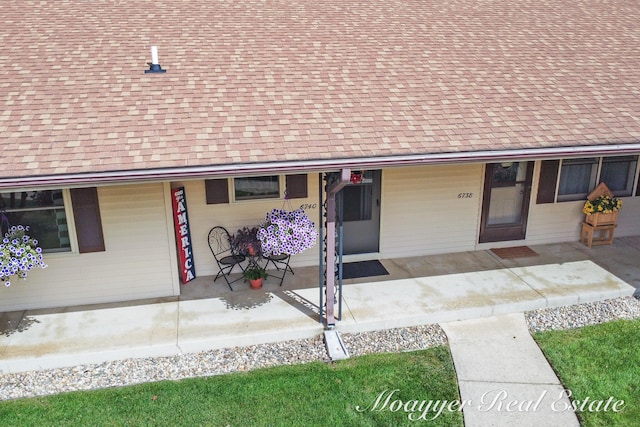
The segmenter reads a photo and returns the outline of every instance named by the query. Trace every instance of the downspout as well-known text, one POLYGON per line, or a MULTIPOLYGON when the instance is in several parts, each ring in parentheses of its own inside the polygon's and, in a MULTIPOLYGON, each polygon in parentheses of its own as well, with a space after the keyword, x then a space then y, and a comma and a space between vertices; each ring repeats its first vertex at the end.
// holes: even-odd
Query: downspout
POLYGON ((326 210, 327 214, 326 223, 326 272, 325 276, 326 284, 326 324, 327 328, 331 329, 335 327, 335 312, 334 307, 335 301, 334 297, 335 293, 335 273, 334 269, 335 265, 336 247, 335 230, 336 232, 336 194, 345 186, 350 182, 350 169, 342 169, 339 181, 332 184, 327 187, 327 206, 326 210))

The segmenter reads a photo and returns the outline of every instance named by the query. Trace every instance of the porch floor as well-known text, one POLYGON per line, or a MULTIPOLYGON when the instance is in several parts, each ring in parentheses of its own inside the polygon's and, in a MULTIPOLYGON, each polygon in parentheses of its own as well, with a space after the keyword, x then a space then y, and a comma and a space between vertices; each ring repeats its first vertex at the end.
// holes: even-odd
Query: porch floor
MULTIPOLYGON (((133 357, 162 356, 220 348, 312 337, 322 334, 323 326, 319 321, 318 267, 295 268, 295 274, 287 276, 281 288, 276 280, 268 280, 262 290, 252 290, 242 281, 236 282, 232 293, 221 278, 214 285, 212 277, 201 277, 183 286, 181 297, 110 304, 0 314, 0 372, 4 373, 67 366, 133 357)), ((467 319, 527 311, 539 308, 575 304, 630 295, 640 290, 640 236, 616 238, 613 245, 589 248, 579 243, 530 246, 539 255, 504 260, 490 250, 387 260, 381 260, 390 275, 344 280, 342 317, 335 325, 340 332, 356 332, 467 319)))
MULTIPOLYGON (((488 250, 380 260, 390 275, 377 276, 343 280, 343 285, 393 281, 393 280, 487 271, 508 268, 553 264, 590 260, 636 288, 636 293, 640 296, 640 266, 637 261, 640 254, 640 235, 615 239, 613 245, 588 247, 583 244, 576 242, 530 246, 537 256, 508 259, 502 258, 488 250)), ((231 285, 234 291, 230 291, 224 279, 220 278, 213 285, 211 276, 203 276, 196 279, 182 287, 179 299, 183 301, 207 298, 221 298, 240 307, 253 304, 256 291, 250 290, 249 285, 241 280, 231 285)), ((317 290, 319 279, 319 271, 317 267, 294 268, 295 275, 287 274, 281 288, 276 279, 269 279, 264 283, 263 291, 272 292, 313 288, 317 290)), ((232 279, 241 277, 233 274, 232 279)))

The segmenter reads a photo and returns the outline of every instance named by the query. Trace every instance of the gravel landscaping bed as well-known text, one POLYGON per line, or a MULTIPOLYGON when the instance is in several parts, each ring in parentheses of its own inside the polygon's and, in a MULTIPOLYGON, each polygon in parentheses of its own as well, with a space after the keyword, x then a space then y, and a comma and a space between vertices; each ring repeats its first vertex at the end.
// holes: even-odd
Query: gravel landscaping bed
POLYGON ((530 332, 536 332, 561 329, 569 329, 616 320, 627 319, 634 319, 640 317, 640 299, 633 297, 621 298, 583 304, 553 308, 540 309, 524 313, 530 332))
MULTIPOLYGON (((0 375, 0 400, 4 400, 82 390, 129 385, 146 382, 208 376, 285 364, 294 364, 328 360, 323 340, 321 336, 311 339, 290 341, 244 347, 229 348, 167 357, 127 359, 90 365, 82 365, 73 367, 0 375)), ((578 305, 536 310, 524 314, 531 332, 573 328, 620 319, 640 318, 640 300, 632 297, 628 297, 578 305)), ((447 338, 440 326, 436 324, 342 335, 343 341, 351 356, 373 353, 417 350, 447 344, 447 338)))

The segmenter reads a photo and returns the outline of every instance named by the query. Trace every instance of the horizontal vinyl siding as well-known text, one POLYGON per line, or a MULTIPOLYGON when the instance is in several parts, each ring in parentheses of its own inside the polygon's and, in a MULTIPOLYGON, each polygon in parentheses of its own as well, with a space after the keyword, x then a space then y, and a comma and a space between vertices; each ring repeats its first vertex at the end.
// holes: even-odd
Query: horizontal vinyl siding
MULTIPOLYGON (((564 242, 576 242, 580 240, 581 225, 585 218, 582 209, 585 201, 578 201, 537 204, 534 195, 531 204, 525 243, 530 245, 559 243, 564 242)), ((619 214, 617 227, 614 233, 614 237, 620 237, 640 234, 640 223, 638 213, 640 209, 640 197, 623 197, 623 207, 619 214)), ((538 162, 535 173, 532 193, 537 195, 540 170, 540 166, 538 162)))
MULTIPOLYGON (((576 242, 580 240, 581 225, 585 218, 582 209, 584 202, 577 201, 532 206, 526 242, 531 245, 567 242, 576 242)), ((623 207, 618 216, 618 226, 614 233, 614 237, 632 236, 640 234, 640 223, 638 215, 640 211, 640 198, 636 197, 623 198, 623 207)))
POLYGON ((614 236, 618 237, 640 235, 640 197, 630 197, 626 198, 623 198, 623 206, 618 217, 618 226, 616 229, 614 236))
MULTIPOLYGON (((223 204, 206 204, 206 198, 204 181, 189 181, 179 184, 174 182, 174 186, 184 186, 187 202, 196 271, 196 276, 204 276, 215 275, 218 269, 208 246, 207 238, 209 230, 213 227, 219 225, 224 227, 232 234, 242 226, 255 226, 264 220, 266 213, 275 208, 283 208, 283 199, 270 199, 243 201, 223 204)), ((296 209, 305 204, 315 205, 315 208, 305 210, 307 214, 318 226, 319 207, 318 202, 318 174, 309 174, 308 179, 308 198, 292 199, 290 203, 292 209, 296 209)), ((303 266, 318 265, 318 244, 312 248, 303 253, 291 257, 291 266, 303 266)))
POLYGON ((0 312, 29 308, 55 307, 131 300, 173 295, 171 264, 177 261, 170 257, 169 245, 174 245, 173 238, 169 239, 165 210, 165 202, 162 183, 157 184, 104 187, 98 188, 98 193, 106 251, 83 254, 72 253, 64 254, 45 254, 45 260, 49 267, 43 270, 33 270, 26 281, 17 282, 7 289, 3 289, 3 297, 0 301, 0 312))
POLYGON ((479 209, 481 202, 481 187, 482 165, 459 165, 457 166, 436 166, 401 168, 385 170, 383 174, 381 245, 381 258, 391 258, 473 250, 477 239, 477 232, 479 209), (473 193, 471 198, 458 198, 459 193, 473 193))
POLYGON ((578 241, 581 223, 585 215, 581 213, 583 202, 566 202, 561 203, 532 205, 530 211, 527 230, 526 243, 531 245, 540 244, 574 241, 578 241))

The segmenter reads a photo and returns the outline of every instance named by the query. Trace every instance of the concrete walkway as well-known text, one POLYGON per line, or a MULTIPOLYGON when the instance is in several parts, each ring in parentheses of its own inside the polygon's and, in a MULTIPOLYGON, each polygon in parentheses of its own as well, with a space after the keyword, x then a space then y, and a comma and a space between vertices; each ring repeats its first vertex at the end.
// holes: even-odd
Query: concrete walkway
MULTIPOLYGON (((448 337, 459 382, 465 425, 470 427, 501 426, 579 425, 575 413, 564 410, 569 403, 557 378, 527 330, 522 312, 530 310, 583 303, 632 295, 636 289, 592 261, 569 262, 354 284, 343 287, 343 318, 337 323, 337 330, 343 333, 440 323, 448 337)), ((233 292, 224 297, 114 306, 96 309, 65 310, 58 312, 26 312, 16 319, 4 318, 5 324, 14 324, 0 333, 0 374, 69 366, 135 357, 166 356, 212 349, 314 337, 323 333, 323 327, 318 321, 319 290, 311 285, 307 288, 269 291, 233 292)))
MULTIPOLYGON (((16 372, 70 366, 132 357, 165 356, 206 350, 320 336, 324 328, 318 321, 319 289, 311 287, 304 289, 236 293, 231 297, 168 302, 50 313, 28 312, 0 337, 0 373, 16 372)), ((488 317, 542 308, 574 304, 632 295, 635 289, 591 261, 565 263, 355 284, 345 286, 343 316, 336 326, 341 333, 357 332, 488 317)))
POLYGON ((485 318, 445 323, 441 325, 447 335, 459 384, 461 402, 468 402, 463 407, 465 425, 470 427, 553 426, 580 426, 575 413, 571 410, 570 401, 557 377, 528 331, 523 314, 518 313, 485 318))

